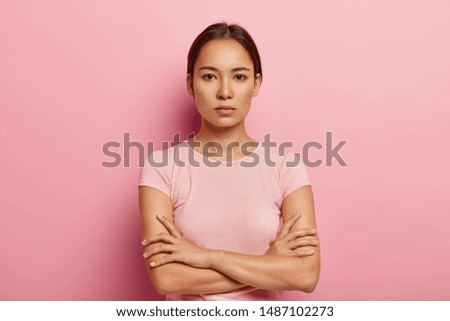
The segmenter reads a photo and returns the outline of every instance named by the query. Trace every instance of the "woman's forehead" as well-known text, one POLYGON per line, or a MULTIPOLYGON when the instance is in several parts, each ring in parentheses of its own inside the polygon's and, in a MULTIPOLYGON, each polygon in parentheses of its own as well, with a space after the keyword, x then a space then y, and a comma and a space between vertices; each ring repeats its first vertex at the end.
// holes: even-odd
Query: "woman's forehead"
POLYGON ((204 66, 210 66, 219 69, 233 69, 237 67, 244 67, 253 68, 253 63, 249 54, 246 50, 240 43, 233 39, 219 39, 210 41, 203 46, 200 51, 195 65, 195 69, 198 69, 204 66))

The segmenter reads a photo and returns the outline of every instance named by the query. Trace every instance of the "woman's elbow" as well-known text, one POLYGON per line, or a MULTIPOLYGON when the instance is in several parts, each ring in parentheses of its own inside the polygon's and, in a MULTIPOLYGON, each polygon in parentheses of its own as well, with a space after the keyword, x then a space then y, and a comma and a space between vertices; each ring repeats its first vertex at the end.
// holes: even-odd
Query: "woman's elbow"
POLYGON ((152 279, 153 288, 154 288, 157 293, 161 295, 176 294, 182 293, 183 291, 177 282, 173 282, 175 281, 167 278, 158 278, 156 279, 152 279))
POLYGON ((164 295, 171 294, 171 292, 172 292, 166 281, 162 279, 152 279, 152 284, 155 291, 160 295, 164 295))
POLYGON ((319 282, 319 277, 320 273, 319 269, 313 269, 315 270, 311 272, 308 278, 307 286, 305 288, 305 292, 308 293, 312 293, 316 289, 317 285, 319 282))
POLYGON ((173 294, 178 293, 179 289, 177 287, 177 283, 174 279, 174 278, 169 277, 162 271, 155 271, 152 273, 150 273, 150 278, 154 289, 158 294, 162 295, 173 294), (164 273, 157 273, 159 272, 163 272, 164 273))
POLYGON ((303 292, 307 293, 311 293, 315 290, 318 283, 318 277, 311 277, 305 285, 303 291, 303 292))
POLYGON ((294 290, 301 291, 307 293, 311 293, 315 290, 318 283, 319 277, 319 272, 318 270, 314 270, 304 275, 300 278, 297 278, 294 286, 294 290))

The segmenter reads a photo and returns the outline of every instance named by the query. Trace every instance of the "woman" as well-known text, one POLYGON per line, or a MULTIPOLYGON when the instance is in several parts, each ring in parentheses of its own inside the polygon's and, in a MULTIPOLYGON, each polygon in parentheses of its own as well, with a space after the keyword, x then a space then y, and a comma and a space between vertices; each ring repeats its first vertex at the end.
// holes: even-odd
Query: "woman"
POLYGON ((166 300, 278 300, 282 290, 313 291, 318 281, 320 266, 320 258, 311 187, 305 169, 301 164, 291 166, 294 154, 268 150, 268 146, 251 138, 245 131, 245 120, 253 97, 257 95, 262 81, 261 63, 257 48, 249 34, 241 26, 219 23, 207 27, 194 41, 189 52, 186 83, 188 92, 194 99, 202 121, 200 130, 194 137, 166 150, 153 152, 148 162, 141 171, 139 193, 144 257, 148 265, 150 278, 158 293, 166 295, 166 300))

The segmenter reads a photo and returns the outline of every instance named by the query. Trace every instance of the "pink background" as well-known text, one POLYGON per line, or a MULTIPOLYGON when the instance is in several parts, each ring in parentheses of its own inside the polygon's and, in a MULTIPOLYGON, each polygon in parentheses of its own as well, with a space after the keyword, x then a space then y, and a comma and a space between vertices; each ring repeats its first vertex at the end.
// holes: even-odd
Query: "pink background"
MULTIPOLYGON (((179 131, 185 136, 196 126, 195 109, 184 85, 186 55, 193 38, 209 24, 223 20, 240 23, 250 31, 258 45, 262 57, 264 78, 260 94, 254 101, 247 123, 249 135, 261 140, 268 131, 276 141, 293 141, 296 152, 309 140, 325 144, 325 133, 332 130, 334 141, 348 140, 340 153, 349 166, 311 167, 309 173, 314 185, 317 217, 323 256, 320 282, 314 294, 288 293, 285 299, 302 300, 450 300, 450 210, 449 199, 450 75, 450 5, 448 1, 360 1, 252 1, 146 1, 76 0, 14 1, 0 1, 0 144, 1 148, 0 169, 0 300, 146 300, 161 299, 151 288, 140 253, 137 184, 139 174, 137 148, 132 149, 131 167, 104 168, 101 163, 112 159, 102 154, 102 145, 108 141, 123 142, 123 133, 130 133, 132 141, 154 141, 158 147, 179 131)), ((311 156, 324 158, 323 150, 311 156)))

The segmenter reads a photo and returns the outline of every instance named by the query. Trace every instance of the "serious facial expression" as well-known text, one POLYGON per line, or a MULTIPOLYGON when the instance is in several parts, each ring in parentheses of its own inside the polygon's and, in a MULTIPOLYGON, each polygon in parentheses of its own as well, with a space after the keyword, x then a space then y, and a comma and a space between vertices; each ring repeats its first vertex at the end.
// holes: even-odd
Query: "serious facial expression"
POLYGON ((243 46, 235 40, 231 39, 221 39, 208 42, 201 49, 195 63, 193 75, 188 74, 187 81, 187 86, 189 94, 194 97, 197 108, 204 121, 208 122, 210 125, 222 128, 234 126, 243 122, 250 109, 252 98, 258 94, 261 78, 259 74, 255 77, 254 72, 254 66, 250 56, 243 46))

